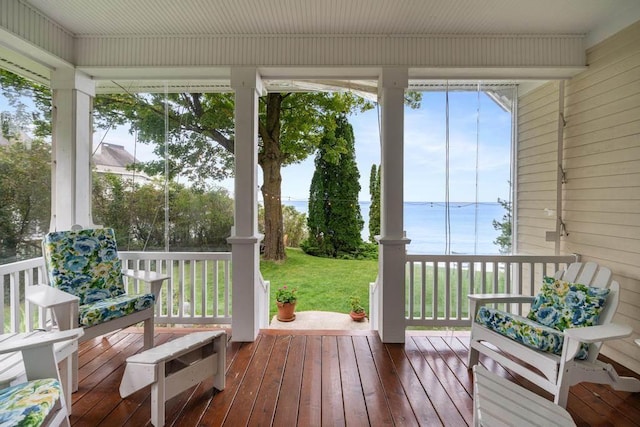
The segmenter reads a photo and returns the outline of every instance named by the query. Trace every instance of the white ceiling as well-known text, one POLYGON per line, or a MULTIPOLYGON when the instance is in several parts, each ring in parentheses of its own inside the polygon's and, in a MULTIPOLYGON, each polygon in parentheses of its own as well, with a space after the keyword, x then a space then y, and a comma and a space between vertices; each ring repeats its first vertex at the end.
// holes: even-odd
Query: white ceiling
MULTIPOLYGON (((55 22, 72 36, 79 38, 124 38, 128 36, 171 36, 176 37, 198 35, 225 36, 257 35, 266 37, 308 35, 319 36, 354 35, 390 37, 396 36, 453 35, 585 35, 585 49, 640 19, 640 0, 11 0, 23 3, 55 22)), ((153 69, 144 71, 144 76, 132 77, 132 70, 105 69, 85 67, 84 71, 98 80, 98 92, 118 91, 123 88, 134 91, 156 91, 160 81, 153 69)), ((208 79, 204 81, 190 74, 198 71, 191 68, 181 69, 169 90, 229 91, 228 69, 207 70, 208 79)), ((261 71, 268 89, 307 90, 321 83, 299 80, 305 78, 303 70, 273 68, 261 71), (294 71, 296 81, 286 79, 294 71)), ((337 80, 321 82, 326 85, 344 88, 376 96, 376 81, 362 79, 370 74, 340 68, 337 80), (346 76, 354 76, 352 81, 344 80, 346 76)), ((27 68, 32 78, 45 83, 47 70, 22 58, 14 58, 15 54, 7 50, 2 56, 5 68, 13 63, 15 73, 27 68)), ((456 78, 456 69, 439 69, 436 78, 456 78)), ((538 83, 529 78, 521 82, 511 79, 509 83, 520 82, 532 87, 538 83)), ((420 82, 413 79, 410 88, 423 89, 420 82)), ((489 69, 484 78, 492 79, 489 69)), ((499 84, 500 75, 493 80, 499 84)))
POLYGON ((377 35, 472 34, 587 34, 587 41, 591 44, 640 19, 640 0, 178 0, 22 0, 52 19, 75 36, 176 35, 206 34, 211 35, 255 35, 312 34, 316 35, 357 34, 377 35))

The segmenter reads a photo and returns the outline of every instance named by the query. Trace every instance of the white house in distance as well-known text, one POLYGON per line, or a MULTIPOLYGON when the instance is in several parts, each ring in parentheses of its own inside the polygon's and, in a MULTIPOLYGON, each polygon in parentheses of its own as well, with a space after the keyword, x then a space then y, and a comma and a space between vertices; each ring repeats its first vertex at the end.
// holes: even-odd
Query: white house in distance
POLYGON ((105 143, 99 143, 93 154, 92 159, 96 169, 97 173, 101 174, 110 173, 121 177, 127 183, 143 185, 151 182, 153 180, 146 173, 127 168, 131 165, 137 162, 134 156, 126 150, 124 146, 115 144, 105 143))

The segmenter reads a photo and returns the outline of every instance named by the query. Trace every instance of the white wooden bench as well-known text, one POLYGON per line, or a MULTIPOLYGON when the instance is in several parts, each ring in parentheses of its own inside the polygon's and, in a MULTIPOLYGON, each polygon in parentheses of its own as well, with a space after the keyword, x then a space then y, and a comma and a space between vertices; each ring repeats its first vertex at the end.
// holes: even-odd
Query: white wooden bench
POLYGON ((474 427, 486 426, 501 427, 520 426, 524 427, 543 426, 575 427, 575 423, 567 411, 562 407, 528 390, 489 371, 481 365, 475 365, 473 369, 474 373, 474 427))
POLYGON ((226 332, 222 331, 205 331, 192 333, 129 357, 120 387, 120 394, 123 399, 146 386, 151 385, 151 422, 155 427, 164 425, 165 419, 165 402, 175 396, 209 377, 214 376, 214 387, 219 390, 224 390, 225 384, 226 332))

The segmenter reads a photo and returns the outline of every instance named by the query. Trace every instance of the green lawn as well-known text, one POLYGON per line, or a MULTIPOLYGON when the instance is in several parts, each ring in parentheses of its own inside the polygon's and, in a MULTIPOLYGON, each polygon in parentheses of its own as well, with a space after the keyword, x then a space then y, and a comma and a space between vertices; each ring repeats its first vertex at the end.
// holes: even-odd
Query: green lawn
POLYGON ((263 278, 271 282, 271 313, 276 313, 275 292, 280 286, 284 285, 298 289, 297 311, 321 310, 346 313, 350 312, 349 297, 353 295, 360 297, 361 302, 368 312, 369 300, 369 283, 376 280, 378 269, 378 260, 346 260, 315 257, 306 255, 301 249, 287 248, 287 261, 280 263, 268 261, 261 261, 261 271, 263 278))

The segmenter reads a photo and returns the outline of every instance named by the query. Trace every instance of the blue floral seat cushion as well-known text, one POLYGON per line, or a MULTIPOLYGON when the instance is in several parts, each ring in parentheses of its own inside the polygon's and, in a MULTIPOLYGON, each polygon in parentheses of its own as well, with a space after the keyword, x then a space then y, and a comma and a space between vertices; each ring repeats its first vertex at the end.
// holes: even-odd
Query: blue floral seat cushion
POLYGON ((59 382, 55 379, 38 379, 6 388, 0 390, 0 427, 19 426, 38 426, 42 425, 47 416, 51 411, 56 403, 60 399, 61 390, 59 382))
MULTIPOLYGON (((561 355, 562 351, 564 337, 561 331, 541 324, 527 318, 489 307, 481 306, 476 317, 476 323, 480 324, 494 331, 534 349, 559 355, 561 355)), ((584 344, 575 357, 582 360, 587 358, 586 346, 584 344)))
POLYGON ((144 310, 154 306, 155 299, 153 294, 144 294, 142 295, 122 295, 117 297, 104 299, 104 300, 90 304, 81 305, 79 308, 79 326, 91 326, 105 322, 110 320, 128 315, 135 312, 144 310))
POLYGON ((101 323, 152 307, 155 301, 153 294, 127 295, 122 280, 122 265, 117 253, 117 246, 113 229, 107 228, 51 232, 46 235, 43 244, 43 252, 48 268, 50 285, 79 297, 79 326, 91 326, 101 323))

